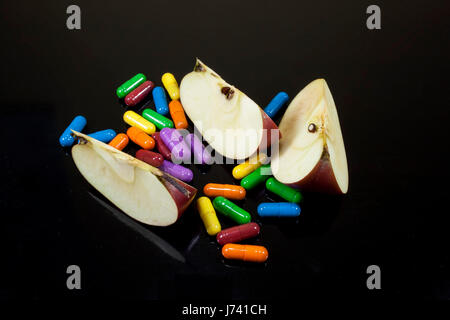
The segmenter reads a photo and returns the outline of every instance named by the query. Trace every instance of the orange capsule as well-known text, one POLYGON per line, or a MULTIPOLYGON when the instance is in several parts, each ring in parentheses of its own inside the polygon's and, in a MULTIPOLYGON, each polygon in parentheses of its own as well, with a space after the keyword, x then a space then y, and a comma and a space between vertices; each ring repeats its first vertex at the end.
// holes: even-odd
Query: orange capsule
POLYGON ((240 200, 244 199, 246 195, 246 189, 245 189, 241 186, 226 184, 221 184, 209 183, 205 185, 203 190, 205 195, 210 197, 214 197, 221 196, 225 198, 231 199, 240 200))
POLYGON ((265 262, 268 258, 268 252, 266 248, 262 246, 250 245, 243 245, 230 243, 223 246, 222 251, 222 255, 227 259, 239 260, 255 262, 265 262))
POLYGON ((188 127, 188 123, 182 106, 180 102, 177 100, 173 100, 169 103, 169 107, 170 113, 172 118, 176 129, 185 129, 188 127))
POLYGON ((132 141, 142 147, 143 149, 148 150, 153 149, 155 145, 155 142, 153 138, 148 135, 143 131, 142 130, 135 127, 131 127, 127 130, 127 134, 131 141, 132 141))
POLYGON ((123 150, 127 145, 129 143, 129 139, 127 135, 123 133, 120 133, 116 135, 116 137, 112 140, 110 141, 109 145, 119 150, 123 150))

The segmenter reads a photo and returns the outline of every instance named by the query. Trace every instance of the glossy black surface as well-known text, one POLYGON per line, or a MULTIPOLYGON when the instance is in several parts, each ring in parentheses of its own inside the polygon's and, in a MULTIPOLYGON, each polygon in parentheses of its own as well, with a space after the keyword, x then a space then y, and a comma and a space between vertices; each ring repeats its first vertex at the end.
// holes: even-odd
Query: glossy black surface
MULTIPOLYGON (((10 1, 1 4, 0 28, 2 48, 0 52, 1 160, 1 271, 0 298, 90 298, 109 297, 159 299, 223 298, 225 302, 232 299, 331 298, 450 298, 448 215, 449 110, 448 87, 449 61, 448 23, 449 5, 447 1, 377 1, 382 10, 382 30, 370 31, 365 27, 367 1, 182 1, 123 1, 76 1, 82 11, 82 30, 70 31, 66 29, 67 1, 10 1), (247 243, 267 246, 270 258, 263 266, 224 260, 214 238, 207 235, 193 205, 175 225, 165 228, 143 226, 120 213, 85 181, 75 167, 68 150, 61 149, 58 137, 75 115, 82 114, 88 119, 86 133, 109 128, 125 133, 122 117, 125 108, 115 95, 116 87, 140 71, 159 86, 162 73, 171 72, 179 80, 194 67, 196 56, 264 107, 278 91, 286 91, 292 97, 309 82, 321 76, 327 80, 337 105, 348 156, 350 187, 348 195, 339 198, 305 193, 300 218, 291 220, 257 218, 256 209, 260 201, 281 200, 261 187, 249 192, 246 200, 236 202, 253 214, 254 221, 261 222, 261 236, 247 243), (66 267, 72 264, 80 265, 82 272, 82 291, 69 291, 66 287, 66 267), (382 272, 382 291, 369 291, 366 287, 366 267, 379 264, 382 272)), ((194 178, 192 184, 200 190, 206 182, 236 183, 231 174, 232 166, 218 165, 210 168, 193 166, 194 178)), ((233 223, 222 217, 223 227, 231 227, 233 223)))

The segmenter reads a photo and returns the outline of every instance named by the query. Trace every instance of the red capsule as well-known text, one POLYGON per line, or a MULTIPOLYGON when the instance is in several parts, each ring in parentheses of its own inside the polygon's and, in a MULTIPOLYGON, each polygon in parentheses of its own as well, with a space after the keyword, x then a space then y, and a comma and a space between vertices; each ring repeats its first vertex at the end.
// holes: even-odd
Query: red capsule
POLYGON ((229 228, 223 230, 217 234, 216 239, 220 246, 229 243, 235 243, 249 238, 256 237, 260 232, 260 228, 258 224, 254 222, 244 224, 229 228))
POLYGON ((158 167, 163 163, 164 159, 160 154, 150 151, 142 149, 139 149, 136 154, 136 158, 151 165, 151 166, 158 167))
POLYGON ((156 132, 152 134, 153 139, 156 141, 158 152, 167 160, 171 160, 171 153, 170 149, 166 146, 160 137, 160 133, 158 132, 156 132))
POLYGON ((126 96, 124 101, 127 106, 134 106, 141 102, 152 90, 155 86, 153 82, 149 81, 146 81, 140 85, 126 96))

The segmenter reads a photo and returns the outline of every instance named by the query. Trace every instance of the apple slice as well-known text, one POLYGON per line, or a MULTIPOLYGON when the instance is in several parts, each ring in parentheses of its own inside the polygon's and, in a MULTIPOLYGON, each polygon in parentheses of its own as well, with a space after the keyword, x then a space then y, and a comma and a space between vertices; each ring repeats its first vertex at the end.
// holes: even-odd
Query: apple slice
POLYGON ((109 200, 129 216, 145 224, 159 226, 166 226, 174 223, 186 209, 194 198, 197 190, 193 187, 129 155, 86 135, 73 131, 81 142, 72 148, 72 157, 78 169, 88 182, 109 200))
POLYGON ((346 153, 335 103, 325 79, 318 79, 307 85, 292 101, 288 107, 280 123, 279 129, 283 134, 279 147, 279 153, 274 155, 271 164, 272 172, 276 179, 283 183, 301 188, 302 190, 329 193, 347 193, 348 187, 348 173, 346 153))
POLYGON ((278 136, 280 134, 276 125, 255 102, 238 89, 224 81, 219 75, 197 59, 194 71, 186 75, 182 80, 180 86, 180 98, 186 113, 207 142, 220 154, 231 159, 245 159, 254 154, 258 149, 263 150, 269 146, 271 142, 270 133, 273 128, 278 136))

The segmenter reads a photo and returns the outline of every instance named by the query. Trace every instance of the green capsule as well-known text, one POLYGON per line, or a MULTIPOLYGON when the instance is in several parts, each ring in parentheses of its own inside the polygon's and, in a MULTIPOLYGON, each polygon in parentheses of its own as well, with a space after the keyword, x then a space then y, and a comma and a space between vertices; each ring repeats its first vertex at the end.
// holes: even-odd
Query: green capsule
POLYGON ((270 168, 270 164, 267 164, 260 167, 245 177, 241 180, 241 186, 245 188, 247 190, 249 190, 253 188, 259 184, 263 182, 269 178, 271 174, 270 168), (266 174, 262 174, 262 172, 264 173, 266 174))
POLYGON ((224 215, 230 218, 239 224, 243 224, 251 222, 251 215, 246 211, 241 208, 229 200, 221 196, 217 196, 213 201, 213 205, 215 209, 224 215))
POLYGON ((127 81, 117 88, 116 93, 119 99, 123 98, 134 89, 138 87, 141 84, 146 81, 146 77, 143 73, 139 73, 127 81))
POLYGON ((143 110, 142 115, 145 119, 151 122, 160 130, 164 128, 173 128, 174 126, 173 122, 169 119, 162 115, 151 109, 147 109, 143 110))
POLYGON ((287 201, 291 202, 298 203, 301 201, 302 197, 301 193, 298 191, 288 186, 283 184, 272 177, 266 181, 266 188, 270 191, 276 194, 287 201))

